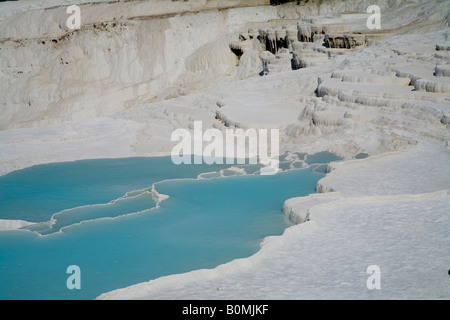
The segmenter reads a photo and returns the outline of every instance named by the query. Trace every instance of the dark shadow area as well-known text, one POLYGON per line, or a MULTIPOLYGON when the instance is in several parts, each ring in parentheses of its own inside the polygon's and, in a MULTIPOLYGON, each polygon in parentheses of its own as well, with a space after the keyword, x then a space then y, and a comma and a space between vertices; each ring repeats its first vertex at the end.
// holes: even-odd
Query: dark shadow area
POLYGON ((290 63, 291 61, 291 70, 297 70, 297 69, 294 59, 291 59, 290 63))
POLYGON ((278 5, 290 2, 297 2, 295 3, 300 4, 300 1, 298 0, 270 0, 270 4, 273 5, 278 5))
POLYGON ((242 50, 238 49, 230 48, 233 53, 239 58, 242 56, 243 52, 242 50))

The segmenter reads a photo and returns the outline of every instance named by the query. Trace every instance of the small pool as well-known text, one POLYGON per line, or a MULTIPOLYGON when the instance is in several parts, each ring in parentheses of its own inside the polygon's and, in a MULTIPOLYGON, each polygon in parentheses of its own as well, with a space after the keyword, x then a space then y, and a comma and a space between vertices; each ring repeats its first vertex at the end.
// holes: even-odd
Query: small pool
POLYGON ((325 175, 321 168, 327 159, 322 154, 317 165, 304 162, 303 156, 290 161, 281 161, 280 166, 289 169, 270 176, 259 175, 255 165, 235 165, 248 173, 243 175, 241 170, 225 170, 231 165, 174 165, 169 157, 136 158, 88 160, 41 165, 13 172, 0 178, 0 219, 29 220, 33 225, 15 231, 0 231, 0 299, 93 299, 102 293, 159 277, 204 268, 212 268, 235 259, 249 256, 257 252, 264 237, 281 234, 290 224, 282 213, 283 202, 289 198, 314 193, 317 182, 325 175), (79 265, 81 289, 69 289, 66 284, 68 277, 67 266, 79 265))

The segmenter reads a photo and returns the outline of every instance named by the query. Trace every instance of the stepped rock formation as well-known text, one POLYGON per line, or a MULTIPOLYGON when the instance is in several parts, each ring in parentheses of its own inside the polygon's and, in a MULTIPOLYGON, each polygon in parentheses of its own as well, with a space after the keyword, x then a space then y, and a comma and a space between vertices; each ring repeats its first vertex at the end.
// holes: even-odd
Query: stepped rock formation
POLYGON ((326 35, 325 33, 325 43, 328 48, 338 48, 353 49, 357 47, 365 45, 366 41, 365 39, 365 35, 353 34, 331 34, 327 33, 326 35))

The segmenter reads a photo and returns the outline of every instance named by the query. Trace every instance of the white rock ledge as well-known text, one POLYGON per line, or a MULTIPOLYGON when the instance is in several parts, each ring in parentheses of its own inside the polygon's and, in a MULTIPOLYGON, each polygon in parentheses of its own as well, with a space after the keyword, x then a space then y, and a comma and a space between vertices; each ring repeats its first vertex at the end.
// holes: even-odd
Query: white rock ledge
POLYGON ((4 219, 0 219, 0 231, 11 230, 16 230, 26 226, 33 225, 34 223, 22 220, 14 220, 4 219))

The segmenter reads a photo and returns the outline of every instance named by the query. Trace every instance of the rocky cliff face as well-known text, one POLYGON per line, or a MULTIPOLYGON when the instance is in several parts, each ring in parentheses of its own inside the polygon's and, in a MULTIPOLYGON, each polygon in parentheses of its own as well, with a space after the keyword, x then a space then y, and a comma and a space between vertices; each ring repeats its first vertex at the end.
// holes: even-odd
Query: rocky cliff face
MULTIPOLYGON (((267 1, 217 1, 199 2, 137 1, 113 3, 89 3, 81 6, 82 29, 70 31, 66 26, 67 15, 65 6, 40 9, 14 14, 0 21, 0 106, 2 113, 0 120, 0 129, 46 125, 68 120, 76 120, 111 115, 141 101, 178 96, 196 88, 203 87, 230 75, 236 67, 238 60, 228 47, 227 35, 240 25, 235 22, 236 14, 230 11, 242 7, 243 13, 253 19, 252 14, 246 7, 263 4, 267 1)), ((272 8, 267 7, 258 11, 262 19, 276 16, 272 8)))
MULTIPOLYGON (((81 4, 81 29, 70 31, 66 25, 68 0, 48 1, 19 1, 16 8, 8 2, 10 10, 3 10, 0 17, 0 129, 40 127, 72 120, 78 120, 112 115, 142 103, 177 97, 216 84, 236 79, 320 65, 347 50, 363 46, 396 31, 399 26, 390 19, 383 20, 383 32, 370 33, 365 26, 367 15, 365 11, 371 1, 324 1, 292 2, 275 7, 265 0, 187 1, 167 1, 163 0, 112 2, 94 1, 81 4), (338 14, 345 11, 363 12, 358 14, 338 14)), ((390 16, 402 15, 403 20, 421 22, 415 27, 425 31, 438 29, 436 21, 449 18, 439 8, 442 4, 431 4, 425 1, 414 4, 407 15, 402 11, 396 12, 401 0, 377 1, 383 11, 388 7, 390 16)), ((444 66, 436 66, 436 75, 441 77, 433 82, 414 81, 416 91, 445 92, 449 90, 445 78, 447 71, 444 66)))

